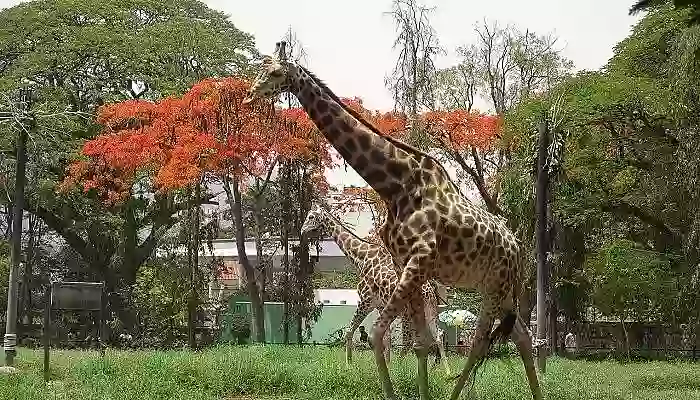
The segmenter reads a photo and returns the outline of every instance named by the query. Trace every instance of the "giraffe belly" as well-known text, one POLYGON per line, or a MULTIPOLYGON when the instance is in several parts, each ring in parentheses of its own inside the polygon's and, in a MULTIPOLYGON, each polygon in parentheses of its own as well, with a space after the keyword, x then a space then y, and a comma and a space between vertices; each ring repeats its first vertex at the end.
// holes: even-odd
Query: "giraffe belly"
POLYGON ((471 289, 481 289, 480 284, 482 281, 479 271, 475 270, 469 266, 464 264, 454 264, 448 266, 451 268, 443 268, 435 271, 435 275, 433 279, 440 281, 443 284, 452 287, 471 289))

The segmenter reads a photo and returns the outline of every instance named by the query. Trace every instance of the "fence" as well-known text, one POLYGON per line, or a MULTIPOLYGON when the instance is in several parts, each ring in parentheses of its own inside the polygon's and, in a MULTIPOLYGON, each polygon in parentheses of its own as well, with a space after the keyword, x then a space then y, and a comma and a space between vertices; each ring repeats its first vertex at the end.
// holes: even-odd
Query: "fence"
MULTIPOLYGON (((667 359, 676 358, 700 360, 700 327, 688 325, 674 327, 656 323, 639 323, 627 322, 623 325, 619 322, 583 321, 569 324, 558 323, 556 340, 548 346, 551 351, 562 356, 581 358, 614 358, 667 359)), ((343 337, 342 330, 347 329, 356 307, 352 305, 324 305, 320 318, 311 325, 311 335, 307 340, 307 344, 327 345, 338 344, 343 337)), ((62 346, 71 347, 92 347, 96 336, 89 316, 77 314, 72 318, 66 318, 64 324, 58 324, 52 336, 59 338, 62 346)), ((473 330, 471 326, 460 329, 440 323, 440 328, 445 331, 445 347, 449 352, 466 354, 470 347, 473 330)), ((283 303, 265 303, 266 343, 282 343, 283 303)), ((21 326, 20 345, 30 347, 40 344, 41 324, 38 320, 21 326)), ((204 345, 216 343, 222 335, 222 326, 197 327, 198 343, 204 345)), ((230 302, 228 311, 242 314, 250 318, 250 302, 238 300, 230 302)), ((400 326, 398 322, 392 326, 392 347, 401 348, 400 326)), ((289 342, 295 344, 297 327, 293 320, 289 322, 289 342)), ((374 310, 362 323, 369 332, 377 315, 374 310)), ((536 333, 536 326, 531 322, 531 331, 536 333)), ((184 338, 187 328, 182 326, 182 334, 184 338)))
POLYGON ((695 360, 700 359, 700 339, 697 327, 686 325, 675 327, 657 323, 631 323, 627 322, 623 325, 619 322, 581 322, 570 325, 567 330, 563 323, 558 325, 557 339, 552 348, 559 354, 575 357, 596 358, 606 357, 656 359, 683 358, 695 360), (567 334, 569 339, 567 344, 567 334))

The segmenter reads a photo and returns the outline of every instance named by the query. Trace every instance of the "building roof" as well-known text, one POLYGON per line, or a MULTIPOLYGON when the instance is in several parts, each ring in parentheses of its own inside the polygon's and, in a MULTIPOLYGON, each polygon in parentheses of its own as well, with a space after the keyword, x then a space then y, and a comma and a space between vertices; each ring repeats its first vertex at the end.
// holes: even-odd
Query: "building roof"
POLYGON ((234 280, 238 279, 239 275, 238 271, 236 269, 236 265, 231 265, 226 263, 220 267, 217 272, 218 276, 218 279, 223 280, 234 280))

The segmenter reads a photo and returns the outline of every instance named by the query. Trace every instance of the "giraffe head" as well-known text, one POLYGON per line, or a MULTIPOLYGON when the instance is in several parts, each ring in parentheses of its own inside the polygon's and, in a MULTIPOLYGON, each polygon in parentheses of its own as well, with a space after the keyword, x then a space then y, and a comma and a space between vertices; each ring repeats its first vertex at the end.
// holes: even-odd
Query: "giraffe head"
POLYGON ((248 103, 257 99, 267 99, 274 98, 280 94, 289 91, 291 86, 291 71, 290 64, 286 57, 285 48, 286 42, 277 42, 274 57, 265 56, 263 60, 261 72, 257 75, 250 88, 243 102, 248 103))
POLYGON ((302 226, 301 231, 301 235, 306 235, 313 231, 317 231, 322 228, 325 219, 324 212, 321 206, 315 204, 309 212, 302 226))

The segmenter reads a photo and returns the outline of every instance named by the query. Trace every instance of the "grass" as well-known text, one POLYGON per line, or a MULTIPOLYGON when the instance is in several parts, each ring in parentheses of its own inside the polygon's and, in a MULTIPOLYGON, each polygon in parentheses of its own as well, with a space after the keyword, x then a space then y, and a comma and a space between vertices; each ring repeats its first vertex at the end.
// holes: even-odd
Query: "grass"
MULTIPOLYGON (((52 351, 52 380, 46 385, 42 377, 42 355, 41 351, 21 350, 17 359, 17 365, 21 372, 12 376, 0 376, 0 399, 71 399, 119 399, 264 400, 298 399, 359 400, 381 400, 381 391, 371 353, 356 350, 353 365, 346 366, 341 349, 299 348, 269 345, 264 347, 222 347, 194 353, 186 351, 108 351, 103 361, 96 352, 52 351)), ((622 364, 614 361, 590 362, 552 358, 548 361, 547 372, 541 379, 547 398, 559 400, 578 399, 626 399, 671 400, 700 399, 700 363, 654 362, 622 364)), ((494 359, 487 361, 481 369, 471 399, 531 399, 521 363, 518 359, 503 360, 494 359)), ((402 360, 394 353, 390 367, 395 388, 405 399, 417 399, 415 359, 411 354, 402 360)), ((430 387, 434 399, 446 399, 454 383, 446 383, 442 367, 432 369, 430 387)), ((451 365, 454 371, 460 371, 465 360, 451 356, 451 365)))

